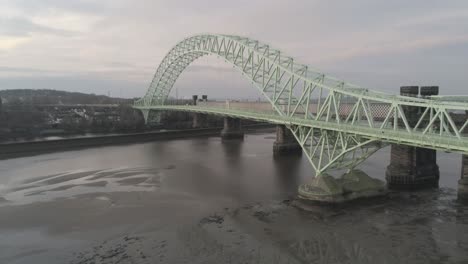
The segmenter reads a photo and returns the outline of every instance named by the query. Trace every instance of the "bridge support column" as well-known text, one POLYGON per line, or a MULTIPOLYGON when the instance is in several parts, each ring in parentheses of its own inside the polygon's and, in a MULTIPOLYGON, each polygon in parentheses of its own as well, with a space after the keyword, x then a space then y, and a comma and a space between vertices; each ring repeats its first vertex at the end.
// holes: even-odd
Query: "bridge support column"
POLYGON ((468 155, 462 155, 462 163, 461 174, 461 178, 458 182, 458 200, 464 201, 468 201, 468 155))
POLYGON ((302 154, 302 149, 291 131, 284 125, 277 125, 276 130, 276 139, 273 146, 273 151, 274 155, 279 155, 298 154, 302 154))
MULTIPOLYGON (((463 201, 468 201, 468 155, 462 155, 461 177, 458 183, 458 200, 463 201)), ((468 133, 468 128, 466 128, 464 133, 468 133)), ((466 111, 466 115, 468 118, 468 111, 466 111)))
MULTIPOLYGON (((417 148, 417 151, 419 151, 419 159, 420 163, 418 165, 418 174, 429 179, 434 187, 438 187, 438 184, 440 176, 440 172, 439 167, 437 163, 437 151, 432 149, 421 148, 417 148)), ((420 94, 424 99, 430 96, 434 96, 439 94, 439 86, 421 86, 420 89, 420 94)), ((425 108, 420 108, 420 115, 425 111, 425 108)), ((429 123, 429 118, 425 121, 429 123)))
MULTIPOLYGON (((439 168, 436 162, 436 151, 434 150, 395 144, 391 144, 391 157, 390 164, 386 170, 386 175, 387 185, 389 189, 405 189, 410 190, 414 189, 438 187, 439 175, 439 168)), ((407 106, 403 109, 411 127, 415 126, 420 112, 419 107, 407 106)), ((416 97, 418 94, 418 86, 406 86, 400 88, 401 95, 416 97)), ((438 95, 438 87, 421 87, 421 96, 438 95)))
POLYGON ((201 128, 208 127, 208 119, 206 114, 199 113, 195 113, 193 116, 193 119, 192 128, 201 128))
POLYGON ((222 131, 221 132, 221 137, 223 140, 236 139, 243 139, 244 137, 244 133, 242 129, 241 120, 242 119, 233 118, 229 117, 225 117, 224 120, 224 127, 222 131))

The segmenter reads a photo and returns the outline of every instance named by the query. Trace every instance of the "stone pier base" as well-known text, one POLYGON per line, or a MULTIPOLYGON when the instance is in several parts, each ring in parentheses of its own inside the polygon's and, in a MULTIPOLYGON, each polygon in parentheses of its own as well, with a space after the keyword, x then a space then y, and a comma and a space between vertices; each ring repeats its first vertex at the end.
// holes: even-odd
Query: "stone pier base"
POLYGON ((293 134, 286 126, 282 125, 278 125, 276 128, 276 141, 274 142, 273 149, 273 153, 276 155, 302 154, 302 149, 301 147, 295 138, 293 134))
MULTIPOLYGON (((391 144, 391 157, 390 164, 386 170, 386 177, 388 189, 409 190, 438 187, 439 177, 439 168, 436 161, 436 151, 434 150, 409 146, 403 145, 391 144)), ((435 86, 425 86, 420 88, 417 86, 404 86, 399 89, 402 96, 415 97, 419 95, 424 98, 438 94, 439 87, 435 86)), ((403 106, 402 108, 405 113, 409 127, 414 127, 424 109, 416 106, 403 106)), ((399 120, 398 122, 400 127, 403 121, 399 120)), ((428 119, 423 122, 429 122, 428 119)))
POLYGON ((224 127, 222 131, 221 132, 221 137, 223 140, 238 139, 243 139, 244 137, 244 132, 242 128, 241 120, 239 119, 229 117, 225 117, 224 120, 224 127))
POLYGON ((462 161, 461 178, 458 182, 458 199, 461 201, 468 201, 468 155, 463 155, 462 157, 462 161))
POLYGON ((420 148, 402 145, 397 145, 395 144, 391 146, 391 161, 386 170, 386 175, 387 185, 389 189, 404 190, 412 190, 428 188, 437 188, 440 175, 438 166, 436 162, 436 151, 434 150, 420 148))
POLYGON ((323 175, 315 177, 311 183, 302 185, 299 188, 299 197, 306 200, 324 203, 340 203, 360 198, 380 196, 386 194, 385 182, 369 177, 367 174, 360 170, 353 170, 336 179, 329 175, 323 175))

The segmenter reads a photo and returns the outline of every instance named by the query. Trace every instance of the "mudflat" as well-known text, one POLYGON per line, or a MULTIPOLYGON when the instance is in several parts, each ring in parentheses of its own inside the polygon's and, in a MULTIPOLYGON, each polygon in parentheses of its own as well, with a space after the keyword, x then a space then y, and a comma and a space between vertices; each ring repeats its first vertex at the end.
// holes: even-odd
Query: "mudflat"
MULTIPOLYGON (((468 260, 468 206, 457 203, 455 189, 460 167, 457 154, 440 153, 441 189, 407 193, 390 192, 386 197, 330 207, 305 204, 295 199, 298 185, 308 180, 313 173, 305 157, 298 156, 275 159, 272 153, 273 135, 268 133, 253 133, 246 136, 244 141, 222 142, 217 136, 68 151, 0 161, 0 263, 462 263, 468 260)), ((388 162, 388 150, 383 149, 361 167, 374 177, 382 178, 388 162)))

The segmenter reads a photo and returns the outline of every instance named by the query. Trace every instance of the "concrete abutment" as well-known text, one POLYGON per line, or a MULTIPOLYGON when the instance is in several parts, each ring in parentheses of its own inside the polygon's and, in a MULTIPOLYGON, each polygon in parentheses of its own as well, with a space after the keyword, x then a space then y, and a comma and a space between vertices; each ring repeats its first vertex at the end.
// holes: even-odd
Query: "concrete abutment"
POLYGON ((372 178, 362 171, 357 169, 353 169, 344 174, 340 177, 336 178, 327 174, 317 176, 309 183, 300 186, 298 191, 300 198, 314 202, 332 204, 344 202, 362 198, 367 198, 385 195, 387 193, 385 184, 382 180, 372 178))

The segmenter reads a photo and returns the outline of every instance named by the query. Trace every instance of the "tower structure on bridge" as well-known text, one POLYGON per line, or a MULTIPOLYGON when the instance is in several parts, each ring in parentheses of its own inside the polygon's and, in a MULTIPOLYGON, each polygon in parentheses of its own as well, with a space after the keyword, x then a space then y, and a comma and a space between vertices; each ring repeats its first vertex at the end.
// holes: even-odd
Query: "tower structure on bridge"
MULTIPOLYGON (((395 144, 391 144, 391 155, 390 164, 386 170, 386 174, 387 186, 391 189, 412 189, 432 187, 437 187, 439 179, 439 168, 436 162, 436 150, 429 149, 405 145, 395 144)), ((402 109, 405 113, 408 124, 412 129, 416 126, 421 114, 425 110, 420 107, 412 106, 406 106, 402 109)), ((417 97, 419 94, 419 86, 404 86, 399 89, 402 96, 417 97)), ((427 87, 421 87, 421 96, 427 97, 434 95, 438 95, 438 86, 429 86, 427 87)))
MULTIPOLYGON (((208 127, 208 117, 206 114, 200 113, 194 113, 193 116, 192 128, 203 128, 208 127)), ((192 98, 192 105, 197 105, 198 99, 198 95, 193 95, 192 98)))

